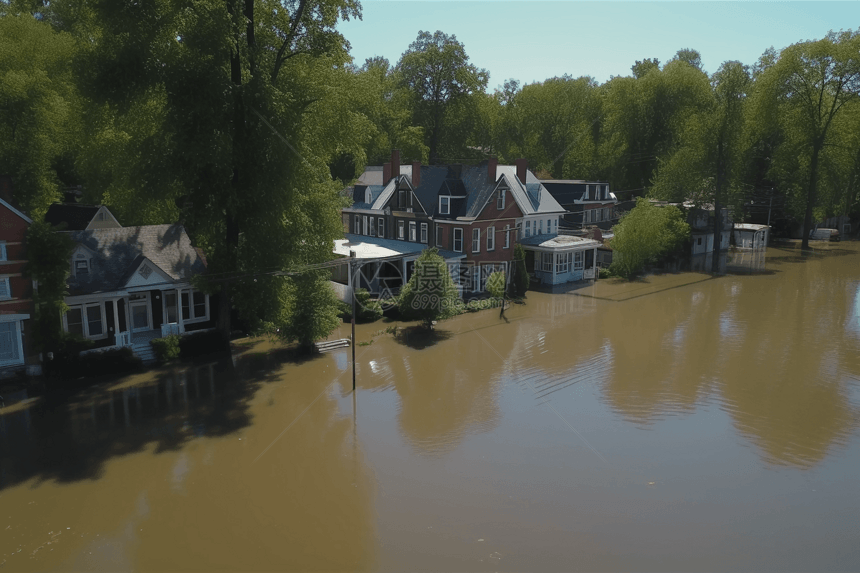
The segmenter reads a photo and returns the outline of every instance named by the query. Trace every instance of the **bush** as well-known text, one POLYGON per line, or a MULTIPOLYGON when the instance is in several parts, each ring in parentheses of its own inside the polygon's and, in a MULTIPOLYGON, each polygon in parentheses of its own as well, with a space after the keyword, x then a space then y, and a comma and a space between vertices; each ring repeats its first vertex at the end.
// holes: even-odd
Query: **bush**
POLYGON ((614 237, 610 242, 613 252, 612 272, 629 279, 639 272, 647 264, 656 263, 678 251, 690 237, 689 225, 685 221, 683 212, 675 206, 657 207, 644 198, 638 198, 636 207, 627 213, 613 229, 614 237))
POLYGON ((370 300, 370 294, 366 289, 360 288, 355 291, 356 301, 356 321, 362 323, 373 322, 383 317, 383 308, 379 302, 370 300))
POLYGON ((79 349, 81 344, 75 341, 70 344, 66 344, 62 350, 55 353, 55 359, 49 362, 46 368, 50 374, 62 379, 88 378, 109 375, 118 375, 141 371, 143 367, 141 359, 135 356, 130 348, 121 348, 89 353, 82 355, 78 354, 79 350, 72 350, 72 346, 76 344, 79 349))
POLYGON ((499 299, 504 298, 506 283, 506 273, 501 271, 499 272, 493 272, 488 278, 486 284, 486 291, 493 297, 499 299))
POLYGON ((526 256, 524 248, 518 243, 515 247, 514 254, 514 272, 512 284, 515 296, 520 298, 524 296, 528 289, 530 282, 530 277, 525 262, 526 256))
POLYGON ((158 360, 162 362, 166 362, 178 358, 180 355, 180 336, 176 335, 170 335, 166 337, 152 340, 150 341, 158 360))
POLYGON ((421 320, 427 328, 431 328, 433 321, 446 319, 459 314, 459 294, 444 260, 438 253, 437 248, 430 248, 423 251, 415 262, 413 275, 401 291, 398 303, 401 317, 405 320, 421 320))

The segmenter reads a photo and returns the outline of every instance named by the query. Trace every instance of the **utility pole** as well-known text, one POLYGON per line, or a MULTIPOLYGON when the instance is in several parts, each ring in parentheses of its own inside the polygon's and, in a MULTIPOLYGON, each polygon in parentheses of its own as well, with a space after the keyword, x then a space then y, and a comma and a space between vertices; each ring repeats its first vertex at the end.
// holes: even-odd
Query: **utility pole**
POLYGON ((350 250, 350 260, 349 267, 352 286, 352 301, 351 324, 351 336, 352 358, 352 385, 353 393, 355 393, 356 385, 356 375, 355 350, 356 342, 355 335, 356 313, 356 288, 357 273, 354 272, 356 255, 355 251, 350 250))
POLYGON ((771 194, 769 207, 768 214, 767 225, 770 226, 773 197, 773 191, 771 188, 771 194))

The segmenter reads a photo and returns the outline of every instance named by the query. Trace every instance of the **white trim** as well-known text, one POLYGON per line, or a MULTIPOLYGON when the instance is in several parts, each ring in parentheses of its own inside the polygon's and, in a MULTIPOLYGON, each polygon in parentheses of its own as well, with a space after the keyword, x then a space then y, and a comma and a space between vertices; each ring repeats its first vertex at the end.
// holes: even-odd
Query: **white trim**
POLYGON ((68 324, 68 312, 77 309, 81 311, 82 329, 82 335, 86 338, 92 340, 101 340, 107 338, 108 334, 105 317, 106 314, 104 304, 106 301, 100 298, 98 301, 87 303, 81 303, 73 305, 69 305, 69 311, 63 314, 63 328, 65 332, 69 333, 68 324), (93 336, 89 335, 89 321, 87 313, 87 309, 96 306, 100 309, 100 320, 102 327, 102 334, 93 336))
POLYGON ((439 195, 439 215, 450 215, 451 209, 450 210, 451 197, 447 196, 439 195), (442 198, 447 199, 447 210, 443 211, 442 206, 442 198))
POLYGON ((31 219, 4 200, 0 198, 0 205, 4 206, 27 222, 31 224, 33 223, 32 219, 31 219))
POLYGON ((423 221, 420 225, 419 238, 420 236, 420 242, 425 244, 429 244, 429 224, 423 221))
POLYGON ((21 320, 29 318, 29 315, 19 314, 12 315, 0 315, 0 323, 9 323, 13 325, 12 332, 13 339, 17 339, 18 351, 18 360, 0 360, 0 367, 7 367, 21 365, 25 364, 26 357, 24 356, 22 330, 21 320))
POLYGON ((88 224, 85 230, 100 229, 104 227, 94 227, 92 226, 94 222, 101 222, 107 220, 107 217, 109 217, 120 227, 122 227, 119 222, 106 206, 102 205, 99 209, 94 215, 88 224), (98 219, 98 215, 106 213, 106 217, 100 221, 98 219))
POLYGON ((464 238, 464 229, 461 227, 457 227, 452 231, 454 232, 453 236, 452 247, 452 251, 460 253, 464 252, 463 246, 464 238), (460 247, 458 250, 456 247, 458 230, 460 236, 459 241, 460 239, 460 247))
POLYGON ((178 299, 179 311, 183 324, 190 324, 208 321, 211 315, 210 308, 210 298, 208 294, 202 292, 192 288, 182 290, 178 299), (193 295, 198 292, 204 295, 205 313, 203 317, 196 316, 194 310, 194 299, 193 295), (182 310, 182 295, 187 293, 189 304, 189 312, 190 318, 186 318, 182 310))
POLYGON ((481 252, 480 249, 480 228, 472 228, 472 248, 471 252, 476 254, 481 252))

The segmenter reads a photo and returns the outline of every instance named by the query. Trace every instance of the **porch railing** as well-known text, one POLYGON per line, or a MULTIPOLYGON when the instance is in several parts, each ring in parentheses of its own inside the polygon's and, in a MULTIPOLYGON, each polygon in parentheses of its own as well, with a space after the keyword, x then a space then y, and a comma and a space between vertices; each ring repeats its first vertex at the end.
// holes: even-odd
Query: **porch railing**
POLYGON ((180 331, 179 324, 161 324, 161 336, 164 337, 172 335, 179 335, 180 331))
POLYGON ((125 331, 127 332, 121 332, 117 333, 116 338, 116 342, 117 346, 123 347, 132 346, 131 336, 131 332, 125 331))

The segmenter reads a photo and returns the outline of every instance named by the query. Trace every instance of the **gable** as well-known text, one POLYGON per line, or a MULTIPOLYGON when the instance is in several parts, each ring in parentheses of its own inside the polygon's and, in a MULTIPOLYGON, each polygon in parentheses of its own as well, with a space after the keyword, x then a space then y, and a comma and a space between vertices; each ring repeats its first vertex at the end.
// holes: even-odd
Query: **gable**
POLYGON ((120 228, 121 226, 117 220, 112 214, 106 206, 101 206, 95 213, 86 228, 88 230, 110 228, 120 228))
POLYGON ((412 184, 406 176, 401 176, 396 180, 396 184, 392 189, 385 202, 383 207, 388 207, 392 211, 403 211, 424 214, 428 214, 414 190, 412 184))
POLYGON ((4 209, 9 211, 15 215, 19 218, 30 224, 32 223, 32 219, 31 219, 25 215, 20 211, 4 200, 0 198, 0 210, 4 209))
POLYGON ((129 277, 124 286, 128 288, 146 286, 153 286, 157 285, 161 286, 176 282, 149 259, 145 257, 141 257, 142 259, 139 263, 133 266, 129 277))

